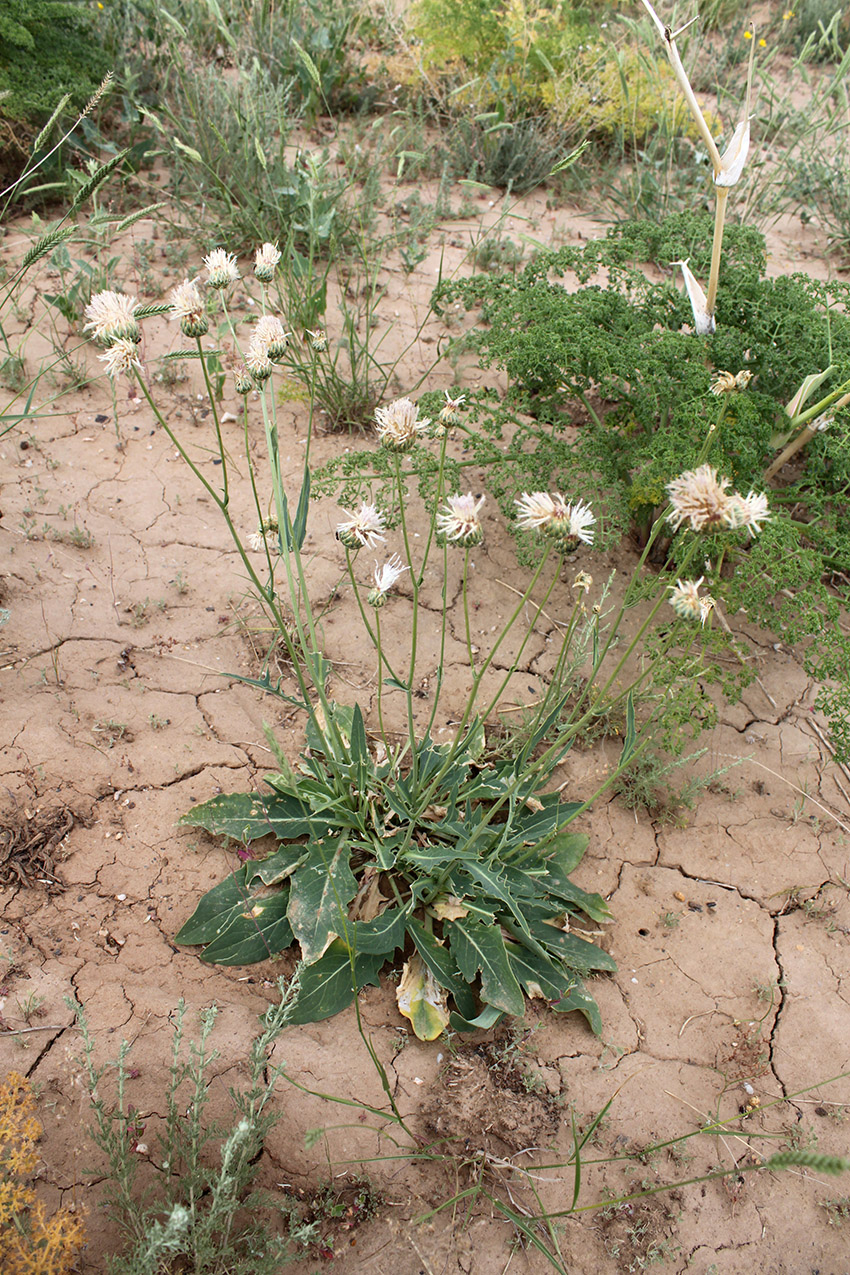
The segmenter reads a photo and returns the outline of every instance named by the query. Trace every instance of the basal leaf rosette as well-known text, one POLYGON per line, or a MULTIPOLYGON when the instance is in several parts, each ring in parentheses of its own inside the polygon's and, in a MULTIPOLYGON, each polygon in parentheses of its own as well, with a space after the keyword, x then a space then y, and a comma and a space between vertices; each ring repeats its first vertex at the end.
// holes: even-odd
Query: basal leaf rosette
POLYGON ((201 960, 233 966, 268 960, 297 943, 302 963, 292 1022, 316 1022, 340 1011, 387 966, 403 966, 398 1007, 421 1039, 434 1039, 446 1028, 469 1030, 492 1026, 505 1015, 523 1015, 527 998, 543 999, 555 1012, 581 1011, 597 1033, 601 1028, 599 1011, 583 980, 588 973, 614 970, 614 960, 575 928, 582 916, 597 925, 610 917, 604 900, 575 886, 569 877, 584 853, 587 839, 567 827, 579 805, 539 791, 540 779, 523 779, 524 762, 480 766, 480 725, 474 722, 459 745, 436 745, 428 736, 417 744, 416 773, 442 777, 425 810, 419 809, 410 776, 399 776, 369 745, 360 709, 332 706, 333 726, 346 748, 342 769, 347 789, 342 795, 326 764, 325 732, 309 726, 308 749, 296 770, 266 775, 266 791, 218 796, 187 813, 180 822, 238 842, 241 862, 204 896, 177 935, 177 942, 202 946, 201 960))

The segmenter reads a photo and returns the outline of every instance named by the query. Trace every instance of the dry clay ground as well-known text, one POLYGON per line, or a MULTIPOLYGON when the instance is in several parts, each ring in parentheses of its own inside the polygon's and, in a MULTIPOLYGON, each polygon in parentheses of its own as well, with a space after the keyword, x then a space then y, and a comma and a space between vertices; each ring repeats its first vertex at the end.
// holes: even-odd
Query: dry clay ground
MULTIPOLYGON (((716 783, 681 826, 603 798, 584 821, 591 845, 575 879, 608 898, 615 921, 600 940, 618 960, 619 972, 592 982, 605 1024, 598 1040, 578 1016, 556 1017, 533 1005, 520 1031, 424 1045, 405 1033, 390 981, 361 994, 363 1026, 388 1074, 396 1103, 416 1136, 453 1152, 442 1164, 396 1157, 378 1116, 331 1104, 282 1082, 276 1100, 282 1115, 260 1164, 260 1184, 305 1202, 329 1181, 350 1204, 361 1158, 378 1201, 376 1217, 360 1225, 356 1208, 322 1225, 339 1271, 402 1275, 551 1270, 542 1253, 517 1246, 513 1227, 483 1199, 413 1221, 477 1180, 519 1211, 540 1207, 516 1167, 566 1163, 572 1146, 571 1118, 583 1126, 612 1098, 605 1125, 584 1152, 589 1161, 620 1156, 612 1166, 585 1169, 580 1203, 755 1160, 785 1144, 847 1155, 850 1079, 828 1080, 850 1070, 849 784, 824 745, 799 657, 764 633, 753 633, 760 680, 722 714, 703 765, 746 759, 716 783), (744 1131, 775 1136, 771 1143, 729 1133, 635 1159, 642 1148, 750 1107, 744 1131), (308 1149, 304 1134, 322 1126, 328 1132, 308 1149)), ((49 1201, 86 1209, 89 1241, 80 1269, 99 1273, 118 1236, 97 1207, 104 1164, 85 1133, 89 1115, 68 995, 85 1005, 100 1062, 115 1056, 122 1037, 133 1042, 128 1098, 147 1122, 144 1158, 154 1159, 157 1113, 162 1114, 173 1008, 183 996, 193 1025, 202 1006, 219 1005, 211 1108, 228 1113, 227 1089, 244 1080, 249 1043, 286 963, 232 969, 208 967, 172 940, 203 892, 236 862, 203 834, 175 828, 179 815, 217 792, 248 789, 271 763, 262 724, 271 720, 291 757, 300 751, 302 722, 226 675, 256 669, 264 637, 244 621, 244 582, 224 528, 143 402, 119 386, 120 449, 116 448, 107 383, 102 379, 61 399, 53 414, 2 440, 0 583, 10 622, 0 631, 2 753, 0 1067, 24 1071, 37 1084, 43 1128, 41 1186, 49 1201)), ((574 1215, 558 1233, 566 1270, 607 1275, 666 1261, 668 1270, 721 1275, 847 1275, 848 1239, 824 1204, 850 1191, 850 1182, 796 1171, 691 1185, 623 1207, 574 1215)), ((387 1105, 351 1010, 323 1023, 288 1029, 273 1053, 293 1080, 311 1090, 387 1105)), ((350 593, 344 586, 322 622, 336 696, 374 706, 374 663, 355 627, 350 593)), ((474 571, 482 647, 522 580, 492 501, 474 571)), ((437 247, 412 274, 386 271, 380 312, 400 350, 422 317, 439 262, 437 247)), ((342 568, 330 503, 313 507, 308 544, 315 599, 329 600, 342 568)), ((210 429, 191 380, 159 391, 173 425, 198 447, 210 429)), ((599 229, 531 200, 507 231, 573 236, 599 229)), ((284 408, 284 464, 290 491, 299 478, 307 409, 292 402, 284 408)), ((533 1186, 547 1210, 566 1209, 572 1200, 573 1171, 547 1168, 536 1171, 533 1186)), ((569 759, 568 792, 586 792, 613 755, 602 748, 569 759)), ((398 389, 404 392, 434 358, 435 326, 404 356, 398 389)), ((147 362, 180 339, 165 321, 148 321, 142 353, 147 362)), ((528 670, 544 669, 551 623, 542 620, 525 653, 528 670)), ((403 640, 409 621, 403 596, 385 611, 388 640, 403 640)), ((447 251, 459 263, 473 223, 446 225, 447 251)), ((365 443, 358 438, 318 436, 317 460, 365 443)), ((588 551, 580 565, 602 580, 612 561, 588 551)), ((454 647, 452 675, 459 689, 465 665, 462 641, 454 647)), ((245 534, 254 530, 242 484, 236 498, 245 534)), ((324 1256, 314 1248, 292 1269, 312 1273, 324 1256)), ((42 306, 32 297, 16 318, 21 331, 42 306)), ((128 242, 121 286, 136 291, 128 242)), ((31 361, 50 348, 37 332, 26 349, 31 361)), ((433 673, 434 642, 427 638, 420 673, 433 673)), ((234 457, 240 453, 240 426, 224 426, 234 457)), ((253 438, 262 437, 258 405, 253 403, 253 438)), ((427 387, 451 383, 443 366, 427 387)))

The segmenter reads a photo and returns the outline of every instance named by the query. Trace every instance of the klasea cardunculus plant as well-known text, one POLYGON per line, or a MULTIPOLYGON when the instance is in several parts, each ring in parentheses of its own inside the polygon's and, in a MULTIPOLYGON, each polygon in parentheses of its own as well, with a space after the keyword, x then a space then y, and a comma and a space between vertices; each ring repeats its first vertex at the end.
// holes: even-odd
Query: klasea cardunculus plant
POLYGON ((372 548, 385 540, 385 521, 383 516, 374 504, 363 502, 359 511, 349 516, 337 525, 336 537, 345 548, 354 551, 367 547, 372 548))
POLYGON ((133 342, 140 341, 140 327, 135 313, 139 305, 138 301, 129 295, 109 290, 94 295, 85 309, 86 324, 83 331, 91 332, 94 339, 107 346, 120 339, 133 342))
POLYGON ((205 335, 209 328, 209 321, 206 314, 204 299, 196 281, 186 279, 183 283, 175 287, 171 293, 169 318, 178 320, 182 331, 188 337, 197 339, 205 335))
POLYGON ((746 529, 755 535, 770 516, 767 496, 750 491, 746 497, 736 492, 729 492, 730 480, 720 477, 712 466, 704 463, 695 470, 685 472, 666 485, 672 508, 666 518, 675 531, 684 525, 696 532, 714 529, 746 529))
POLYGON ((113 380, 122 374, 132 375, 134 369, 142 370, 142 365, 138 357, 137 345, 133 339, 120 338, 113 341, 105 353, 99 356, 99 360, 105 364, 105 369, 109 377, 113 380))
POLYGON ((273 282, 281 257, 281 253, 276 243, 267 242, 255 251, 254 274, 261 283, 267 284, 273 282))
POLYGON ((367 601, 370 606, 377 609, 383 606, 389 592, 399 580, 410 568, 402 563, 400 557, 396 554, 383 564, 375 563, 374 586, 367 596, 367 601))
MULTIPOLYGON (((182 820, 242 842, 234 870, 208 892, 176 937, 203 950, 203 960, 242 965, 269 958, 297 943, 300 963, 290 1022, 314 1021, 339 1011, 387 965, 406 963, 398 1007, 424 1040, 443 1030, 491 1029, 504 1015, 522 1015, 528 997, 542 997, 556 1012, 580 1011, 599 1032, 600 1012, 583 979, 587 972, 613 969, 613 958, 575 930, 580 914, 597 926, 610 916, 603 899, 574 885, 569 877, 587 843, 570 825, 596 794, 561 796, 552 774, 572 744, 607 714, 622 722, 623 752, 599 786, 607 786, 640 751, 642 736, 670 695, 666 659, 703 639, 699 619, 709 602, 687 579, 700 542, 686 536, 675 589, 664 573, 634 586, 609 624, 604 596, 585 571, 566 581, 563 555, 580 547, 592 553, 597 519, 587 503, 552 492, 522 493, 515 524, 539 534, 540 558, 515 591, 503 592, 492 616, 473 595, 477 577, 488 567, 481 519, 485 496, 456 490, 464 462, 451 453, 446 420, 427 450, 410 451, 429 426, 408 397, 377 409, 378 446, 367 446, 364 493, 351 496, 324 553, 338 555, 342 576, 315 610, 311 569, 318 536, 305 554, 312 483, 309 455, 314 399, 307 406, 303 470, 296 490, 280 455, 276 353, 287 337, 263 287, 259 320, 243 329, 229 320, 225 286, 217 299, 237 357, 242 421, 220 415, 212 377, 220 370, 218 344, 205 341, 204 294, 188 279, 172 293, 171 314, 198 343, 190 355, 210 402, 203 426, 183 434, 142 373, 133 338, 117 335, 106 325, 110 311, 128 322, 138 317, 129 303, 104 303, 88 318, 94 332, 111 333, 106 367, 134 378, 159 423, 228 529, 239 558, 233 582, 250 588, 266 614, 276 654, 254 676, 238 673, 240 682, 277 698, 304 728, 303 749, 288 756, 269 733, 275 767, 251 793, 217 795, 182 820), (654 661, 635 658, 671 590, 681 619, 659 630, 654 661), (373 679, 340 672, 359 648, 360 623, 375 662, 373 679), (522 713, 522 730, 499 752, 492 731, 507 706, 522 713), (387 555, 366 582, 357 568, 359 553, 390 542, 387 555), (431 485, 421 506, 410 500, 410 480, 425 469, 431 485), (336 647, 321 624, 330 599, 341 620, 336 647), (272 832, 272 852, 253 860, 246 847, 272 832), (643 609, 626 638, 623 620, 639 601, 643 609), (261 417, 265 448, 250 425, 252 412, 261 417), (634 697, 648 688, 645 711, 639 721, 634 697), (255 535, 241 535, 248 501, 255 535), (238 474, 232 457, 242 445, 238 474)), ((709 468, 671 482, 671 498, 681 506, 677 527, 707 518, 712 498, 726 514, 726 526, 757 528, 767 514, 764 497, 736 495, 709 468)), ((233 272, 225 258, 214 257, 206 269, 233 272)), ((261 261, 273 273, 275 252, 262 251, 261 261)), ((671 526, 661 514, 657 534, 671 526)))
POLYGON ((436 519, 437 534, 447 542, 463 547, 472 547, 481 543, 483 539, 483 530, 480 519, 480 513, 485 501, 485 495, 474 496, 471 492, 464 495, 460 494, 447 496, 445 503, 438 511, 436 519))
POLYGON ((406 396, 384 407, 378 407, 375 412, 376 428, 381 443, 387 450, 398 453, 409 451, 415 444, 419 436, 428 429, 431 423, 429 419, 419 419, 418 407, 406 396))
POLYGON ((549 538, 562 553, 572 553, 582 544, 593 545, 596 518, 589 506, 580 502, 570 503, 559 493, 535 492, 525 493, 515 502, 517 509, 517 526, 523 529, 536 531, 549 538))
POLYGON ((216 248, 203 260, 208 273, 207 285, 216 290, 221 290, 238 281, 240 277, 236 256, 220 248, 216 248))

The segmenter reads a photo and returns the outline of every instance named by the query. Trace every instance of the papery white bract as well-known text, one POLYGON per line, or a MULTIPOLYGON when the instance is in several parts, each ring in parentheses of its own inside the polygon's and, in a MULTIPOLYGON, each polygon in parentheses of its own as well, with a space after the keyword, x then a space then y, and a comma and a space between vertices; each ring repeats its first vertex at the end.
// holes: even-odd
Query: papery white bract
POLYGON ((485 501, 483 494, 477 497, 469 494, 448 496, 445 505, 437 512, 436 525, 438 534, 449 542, 467 547, 479 544, 483 538, 483 531, 480 521, 480 511, 485 501))
POLYGON ((84 327, 84 331, 91 331, 94 338, 104 344, 108 344, 119 339, 138 341, 140 336, 139 326, 134 314, 139 304, 135 298, 115 291, 107 290, 93 296, 85 309, 85 316, 88 321, 84 327))
POLYGON ((716 186, 729 188, 735 186, 742 175, 748 155, 750 140, 750 125, 749 118, 745 118, 737 125, 726 151, 721 157, 721 170, 714 174, 714 181, 716 186))
POLYGON ((696 334, 702 336, 711 335, 717 330, 714 315, 708 313, 706 294, 690 269, 687 260, 671 263, 681 267, 688 296, 691 304, 696 334))
POLYGON ((383 516, 375 505, 363 502, 358 513, 349 515, 348 520, 337 524, 336 537, 347 549, 356 551, 364 547, 372 547, 385 540, 384 534, 385 524, 383 516))

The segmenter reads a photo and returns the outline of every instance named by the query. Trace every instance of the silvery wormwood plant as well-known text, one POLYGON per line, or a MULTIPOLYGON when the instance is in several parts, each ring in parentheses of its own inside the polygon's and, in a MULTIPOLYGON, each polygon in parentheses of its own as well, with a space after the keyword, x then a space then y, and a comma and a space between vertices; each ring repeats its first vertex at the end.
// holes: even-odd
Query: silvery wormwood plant
MULTIPOLYGON (((338 523, 337 537, 356 606, 376 656, 377 722, 368 724, 360 706, 338 703, 327 694, 330 665, 324 655, 302 555, 311 489, 309 436, 301 487, 293 509, 281 478, 274 378, 293 339, 268 307, 279 251, 268 243, 257 252, 253 271, 262 288, 261 308, 234 380, 244 404, 241 427, 256 533, 243 536, 247 511, 234 512, 229 446, 211 382, 210 365, 222 352, 204 344, 216 305, 238 348, 240 335, 228 317, 227 292, 240 276, 236 258, 219 248, 206 257, 207 286, 188 280, 173 290, 170 306, 140 309, 133 298, 113 291, 93 296, 86 317, 111 379, 126 374, 137 382, 160 425, 224 518, 251 588, 273 624, 291 664, 291 683, 268 676, 236 678, 304 711, 306 749, 292 762, 268 732, 277 765, 260 790, 215 797, 180 820, 236 842, 241 863, 204 896, 176 939, 203 948, 202 961, 242 965, 271 957, 298 942, 301 965, 289 1022, 315 1021, 340 1011, 400 953, 403 961, 397 1004, 420 1038, 434 1039, 445 1029, 491 1028, 503 1015, 522 1015, 526 996, 542 999, 558 1012, 580 1010, 596 1032, 601 1028, 599 1009, 584 984, 586 974, 615 968, 611 957, 572 928, 576 916, 600 924, 610 919, 605 900, 570 881, 588 842, 570 826, 597 794, 569 801, 550 789, 553 772, 577 738, 604 714, 621 713, 623 750, 603 789, 640 753, 674 689, 671 669, 698 677, 702 633, 711 628, 713 599, 687 572, 704 557, 704 531, 754 535, 769 513, 763 495, 734 493, 707 463, 669 482, 670 507, 657 521, 618 608, 604 612, 604 590, 591 605, 592 577, 582 569, 564 590, 571 557, 592 547, 597 518, 586 504, 554 492, 525 492, 516 502, 515 524, 541 547, 526 586, 486 655, 477 651, 472 637, 470 555, 483 538, 482 496, 452 492, 449 435, 461 420, 462 399, 450 397, 434 421, 421 419, 416 405, 405 398, 376 410, 381 505, 365 498, 338 523), (199 361, 209 398, 218 481, 211 482, 155 401, 139 351, 142 318, 166 311, 193 344, 182 353, 199 361), (543 694, 509 760, 488 753, 485 733, 547 605, 560 616, 557 648, 543 694), (434 742, 449 633, 450 584, 458 574, 468 663, 466 700, 450 705, 456 726, 447 742, 434 742), (436 564, 442 584, 438 664, 426 728, 417 730, 413 705, 427 612, 421 594, 427 566, 436 564), (405 498, 420 453, 430 453, 434 473, 427 528, 416 540, 405 498), (668 525, 687 528, 688 541, 675 560, 679 578, 645 571, 649 551, 668 525), (388 613, 404 604, 395 588, 403 579, 410 596, 409 655, 391 655, 381 633, 388 613), (361 552, 385 544, 391 531, 400 539, 396 551, 362 584, 361 552), (259 400, 266 446, 263 466, 255 462, 250 444, 251 403, 259 400), (385 707, 390 694, 404 702, 402 730, 387 727, 385 707), (637 723, 635 696, 652 707, 637 723), (642 658, 651 635, 655 658, 642 658)), ((304 337, 312 359, 323 358, 328 343, 322 332, 304 337)))

